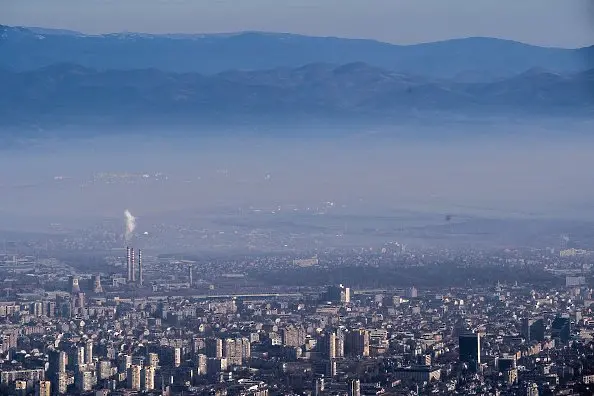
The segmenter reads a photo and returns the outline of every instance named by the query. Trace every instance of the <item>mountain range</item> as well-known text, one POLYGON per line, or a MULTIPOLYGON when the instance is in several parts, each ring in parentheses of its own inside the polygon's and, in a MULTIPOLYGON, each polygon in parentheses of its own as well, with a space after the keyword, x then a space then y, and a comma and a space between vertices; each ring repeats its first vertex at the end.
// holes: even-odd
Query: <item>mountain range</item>
POLYGON ((70 31, 0 26, 0 127, 84 125, 150 124, 244 123, 267 121, 291 122, 336 121, 392 122, 403 119, 429 119, 438 115, 469 117, 567 117, 590 118, 594 112, 594 47, 575 49, 543 48, 499 39, 473 38, 407 46, 399 46, 368 40, 311 37, 287 34, 251 33, 208 35, 155 35, 122 33, 92 36, 70 31))
POLYGON ((256 71, 230 71, 209 75, 194 73, 175 73, 152 69, 130 70, 98 70, 70 64, 60 64, 25 72, 0 71, 0 125, 23 125, 97 122, 104 123, 149 123, 154 120, 194 123, 257 119, 358 119, 391 120, 442 113, 476 116, 556 116, 591 117, 594 113, 594 70, 565 75, 534 69, 513 77, 492 82, 475 83, 435 80, 395 72, 360 63, 341 65, 316 63, 296 68, 279 68, 256 71))
POLYGON ((259 70, 283 67, 293 68, 315 63, 345 64, 359 62, 396 72, 432 78, 444 78, 470 82, 484 81, 513 76, 533 68, 541 68, 556 73, 573 73, 594 68, 594 46, 580 49, 545 48, 504 40, 489 38, 469 38, 414 45, 396 45, 370 40, 304 36, 292 34, 249 32, 199 35, 183 34, 157 35, 129 33, 91 35, 65 30, 0 26, 0 67, 18 71, 32 70, 58 63, 70 63, 100 70, 115 69, 141 69, 152 68, 171 72, 213 74, 228 70, 259 70))

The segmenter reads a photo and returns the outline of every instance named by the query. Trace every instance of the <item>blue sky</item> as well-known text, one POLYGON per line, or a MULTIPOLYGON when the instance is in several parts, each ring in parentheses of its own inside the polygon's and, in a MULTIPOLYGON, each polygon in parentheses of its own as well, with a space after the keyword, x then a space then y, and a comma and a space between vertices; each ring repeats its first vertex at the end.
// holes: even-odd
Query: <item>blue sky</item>
POLYGON ((471 36, 485 36, 505 38, 541 45, 568 47, 576 47, 594 44, 594 1, 588 0, 0 0, 0 24, 63 28, 95 33, 128 31, 158 33, 194 33, 227 32, 249 30, 287 32, 315 35, 368 38, 395 43, 405 44, 471 36))

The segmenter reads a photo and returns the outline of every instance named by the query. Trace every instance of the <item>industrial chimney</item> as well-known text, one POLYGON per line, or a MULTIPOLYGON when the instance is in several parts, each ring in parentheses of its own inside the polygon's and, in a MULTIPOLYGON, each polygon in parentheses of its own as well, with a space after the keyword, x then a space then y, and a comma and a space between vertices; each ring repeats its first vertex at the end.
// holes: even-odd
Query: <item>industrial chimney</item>
POLYGON ((142 250, 139 249, 138 252, 138 281, 140 286, 144 285, 143 284, 143 276, 142 257, 142 250))

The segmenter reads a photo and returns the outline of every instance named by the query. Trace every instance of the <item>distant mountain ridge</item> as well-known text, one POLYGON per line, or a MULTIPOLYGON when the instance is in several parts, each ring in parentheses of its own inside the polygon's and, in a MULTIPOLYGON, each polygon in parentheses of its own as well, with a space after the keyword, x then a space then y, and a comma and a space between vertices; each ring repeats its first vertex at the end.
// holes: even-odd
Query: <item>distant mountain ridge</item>
POLYGON ((137 33, 86 35, 73 31, 0 26, 0 67, 17 71, 32 70, 58 63, 72 63, 99 70, 118 69, 143 69, 152 68, 170 72, 192 72, 204 74, 214 74, 228 70, 264 70, 284 67, 293 68, 314 63, 344 64, 360 62, 391 71, 430 78, 454 79, 467 82, 486 81, 509 77, 533 68, 540 68, 559 73, 574 73, 594 68, 594 47, 575 49, 543 48, 506 40, 487 38, 457 39, 432 43, 402 46, 370 40, 303 36, 294 34, 249 32, 226 34, 173 34, 157 35, 137 33))
POLYGON ((501 81, 485 83, 469 83, 435 80, 390 71, 359 62, 342 65, 316 63, 296 68, 280 68, 257 71, 229 71, 211 75, 166 72, 154 69, 100 71, 73 64, 60 64, 24 72, 0 71, 0 125, 92 124, 149 123, 155 120, 182 122, 189 124, 237 120, 284 119, 323 119, 344 121, 349 119, 392 120, 439 113, 465 115, 563 116, 590 117, 594 114, 594 70, 565 75, 535 69, 501 81))

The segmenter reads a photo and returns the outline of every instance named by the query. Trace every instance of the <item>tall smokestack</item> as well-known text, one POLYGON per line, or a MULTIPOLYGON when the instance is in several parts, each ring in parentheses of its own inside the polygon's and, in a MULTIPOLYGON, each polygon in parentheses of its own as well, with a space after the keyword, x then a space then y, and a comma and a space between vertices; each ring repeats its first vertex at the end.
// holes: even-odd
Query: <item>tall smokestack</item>
POLYGON ((139 285, 142 286, 143 284, 143 279, 142 256, 142 250, 139 249, 138 252, 138 277, 139 285))
POLYGON ((127 247, 126 250, 127 250, 126 255, 126 259, 127 277, 127 281, 130 282, 131 282, 132 278, 132 274, 131 272, 132 266, 131 268, 132 262, 131 255, 131 251, 130 247, 127 247))
POLYGON ((191 289, 193 282, 193 270, 192 265, 189 265, 189 283, 191 289))
POLYGON ((134 248, 132 248, 130 249, 131 255, 131 282, 135 282, 136 280, 136 274, 135 257, 134 248))

